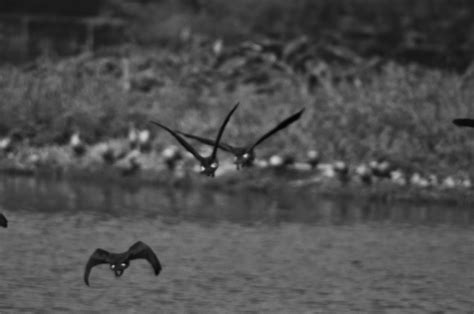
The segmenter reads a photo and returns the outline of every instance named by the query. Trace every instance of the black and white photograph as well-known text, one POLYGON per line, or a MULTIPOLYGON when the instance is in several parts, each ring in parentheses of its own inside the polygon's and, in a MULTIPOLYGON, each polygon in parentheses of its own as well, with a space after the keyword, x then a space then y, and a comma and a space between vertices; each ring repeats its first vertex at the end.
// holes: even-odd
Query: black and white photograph
POLYGON ((474 0, 84 0, 0 0, 0 313, 238 313, 325 314, 474 313, 474 36, 474 0))

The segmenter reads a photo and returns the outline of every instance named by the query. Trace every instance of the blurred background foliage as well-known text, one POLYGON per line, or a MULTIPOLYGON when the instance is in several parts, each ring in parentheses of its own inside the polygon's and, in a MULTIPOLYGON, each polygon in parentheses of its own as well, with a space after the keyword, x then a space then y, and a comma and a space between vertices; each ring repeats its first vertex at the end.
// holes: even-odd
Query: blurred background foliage
MULTIPOLYGON (((471 64, 474 53, 474 1, 438 0, 321 0, 317 1, 249 0, 228 1, 220 0, 147 0, 103 0, 97 13, 103 18, 120 18, 127 22, 122 43, 104 48, 99 43, 95 49, 67 57, 42 56, 27 64, 17 65, 3 64, 0 68, 0 134, 19 133, 33 145, 65 143, 73 130, 80 129, 87 142, 91 143, 126 134, 130 121, 142 127, 152 118, 184 131, 211 136, 233 103, 240 100, 241 106, 229 125, 224 138, 231 142, 248 142, 291 113, 305 106, 306 111, 301 121, 263 147, 261 154, 290 152, 302 159, 309 148, 319 149, 324 159, 342 159, 353 162, 381 156, 437 172, 473 170, 474 138, 469 130, 458 130, 450 124, 453 117, 474 116, 474 68, 471 64), (304 52, 304 62, 300 64, 289 57, 296 47, 304 52)), ((158 143, 174 143, 170 136, 154 131, 158 143)), ((96 12, 85 7, 87 0, 79 12, 96 12)))
POLYGON ((447 67, 463 70, 469 65, 474 51, 474 2, 467 0, 420 0, 416 1, 404 0, 300 0, 293 1, 275 0, 254 1, 250 0, 227 1, 223 0, 162 0, 158 1, 120 0, 108 0, 104 10, 108 14, 128 19, 133 26, 129 36, 140 43, 156 43, 175 39, 184 28, 189 28, 195 33, 223 38, 227 42, 232 43, 243 40, 267 38, 288 40, 304 34, 316 41, 342 44, 365 56, 376 55, 387 58, 394 58, 401 61, 415 61, 438 67, 447 67))

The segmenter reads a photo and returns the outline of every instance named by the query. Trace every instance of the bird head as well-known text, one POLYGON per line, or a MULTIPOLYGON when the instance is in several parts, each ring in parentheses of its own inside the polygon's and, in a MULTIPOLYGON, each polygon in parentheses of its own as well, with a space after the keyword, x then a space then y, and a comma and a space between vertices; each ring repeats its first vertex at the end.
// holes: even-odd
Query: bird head
POLYGON ((201 163, 200 172, 200 173, 205 175, 207 176, 214 177, 216 171, 219 165, 218 161, 214 159, 206 160, 201 163))
POLYGON ((234 160, 234 164, 236 165, 237 169, 240 169, 242 167, 248 167, 252 166, 255 159, 255 154, 252 152, 254 151, 246 151, 240 154, 236 154, 234 160))
POLYGON ((110 268, 114 273, 116 277, 120 277, 123 274, 124 270, 128 268, 129 266, 129 262, 125 261, 121 261, 123 262, 114 263, 110 264, 110 268))

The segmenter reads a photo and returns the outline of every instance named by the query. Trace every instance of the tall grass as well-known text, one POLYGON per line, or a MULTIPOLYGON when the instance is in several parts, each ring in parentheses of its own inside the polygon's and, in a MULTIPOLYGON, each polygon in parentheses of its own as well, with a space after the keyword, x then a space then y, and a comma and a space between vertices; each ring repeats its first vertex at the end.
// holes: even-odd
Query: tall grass
MULTIPOLYGON (((429 169, 441 173, 474 170, 472 163, 474 155, 474 130, 455 128, 451 123, 451 118, 469 116, 474 117, 474 90, 471 82, 466 82, 460 74, 389 63, 360 85, 344 82, 333 85, 330 90, 320 85, 313 93, 309 93, 293 80, 275 79, 276 87, 267 93, 258 93, 252 84, 238 84, 231 90, 216 73, 210 73, 205 64, 200 63, 186 52, 176 55, 164 50, 134 50, 130 55, 137 65, 153 56, 154 74, 162 83, 147 93, 124 90, 120 70, 108 71, 104 59, 79 57, 52 62, 45 60, 32 70, 6 66, 0 68, 0 133, 4 135, 13 130, 19 130, 36 145, 46 145, 64 140, 64 135, 74 127, 79 128, 90 143, 111 137, 124 136, 131 120, 144 127, 149 119, 157 119, 173 128, 213 137, 223 118, 234 103, 240 101, 241 105, 225 131, 224 140, 237 143, 252 141, 286 116, 304 107, 306 110, 301 120, 265 143, 257 152, 261 155, 284 152, 292 153, 302 159, 309 148, 320 149, 324 160, 341 159, 353 162, 384 156, 424 169, 429 169), (168 68, 171 55, 176 60, 172 70, 168 68)), ((152 128, 158 144, 175 143, 168 134, 152 128)))

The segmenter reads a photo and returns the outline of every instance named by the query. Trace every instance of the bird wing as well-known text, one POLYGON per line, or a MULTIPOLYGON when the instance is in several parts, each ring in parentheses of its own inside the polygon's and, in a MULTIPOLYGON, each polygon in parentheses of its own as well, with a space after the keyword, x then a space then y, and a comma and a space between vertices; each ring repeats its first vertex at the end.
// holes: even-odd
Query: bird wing
POLYGON ((201 162, 205 159, 185 140, 178 134, 174 131, 163 125, 159 123, 154 121, 149 121, 152 123, 164 129, 169 132, 172 136, 176 138, 181 145, 188 151, 197 159, 201 162))
POLYGON ((474 119, 464 118, 458 118, 460 119, 455 119, 451 122, 457 126, 466 127, 474 127, 474 119))
POLYGON ((3 214, 0 213, 0 226, 5 227, 3 228, 7 228, 8 224, 8 222, 6 218, 3 214))
POLYGON ((92 268, 97 265, 102 264, 109 263, 110 261, 110 253, 105 250, 98 248, 93 253, 90 257, 86 265, 84 275, 84 279, 85 283, 89 286, 89 276, 92 268))
POLYGON ((150 263, 154 270, 156 276, 157 275, 161 272, 162 267, 160 262, 157 257, 153 251, 149 246, 144 243, 140 241, 138 241, 130 247, 128 251, 129 253, 129 258, 130 260, 137 259, 145 259, 150 263))
POLYGON ((214 159, 215 158, 217 153, 217 149, 219 146, 220 140, 224 130, 230 118, 239 105, 239 102, 237 102, 235 106, 232 109, 227 115, 220 128, 215 141, 213 151, 211 155, 214 159))
POLYGON ((292 115, 281 122, 272 129, 262 136, 251 146, 246 151, 250 151, 254 148, 259 144, 277 132, 287 127, 294 122, 298 120, 301 116, 304 110, 304 108, 292 115))
MULTIPOLYGON (((215 141, 213 140, 201 137, 187 133, 182 132, 178 132, 178 133, 187 137, 193 139, 210 146, 214 146, 215 145, 215 141)), ((234 152, 236 148, 228 144, 224 143, 221 141, 218 145, 218 147, 225 151, 232 153, 234 153, 234 152)))

